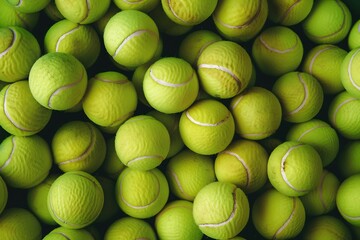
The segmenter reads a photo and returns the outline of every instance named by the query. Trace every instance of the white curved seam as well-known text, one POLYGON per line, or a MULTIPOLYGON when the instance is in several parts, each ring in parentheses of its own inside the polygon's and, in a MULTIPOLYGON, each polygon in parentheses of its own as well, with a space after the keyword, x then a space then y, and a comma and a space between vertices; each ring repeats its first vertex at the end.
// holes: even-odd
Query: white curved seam
POLYGON ((232 110, 234 110, 235 110, 235 109, 242 99, 243 97, 243 95, 242 95, 240 96, 239 96, 237 100, 236 100, 234 104, 232 104, 232 108, 231 106, 232 110))
POLYGON ((16 6, 15 4, 15 7, 19 7, 23 4, 23 0, 20 0, 16 6))
POLYGON ((315 130, 320 128, 324 128, 326 126, 316 126, 314 127, 309 129, 303 132, 296 140, 299 141, 306 135, 311 132, 315 130))
POLYGON ((192 73, 190 77, 185 81, 181 83, 171 83, 161 79, 157 78, 154 74, 152 68, 150 70, 150 75, 151 79, 160 85, 168 87, 178 88, 186 85, 191 82, 192 78, 193 80, 194 71, 192 71, 192 73))
POLYGON ((220 125, 226 121, 230 116, 230 114, 229 114, 222 120, 216 123, 206 123, 200 122, 196 120, 190 115, 189 111, 185 111, 187 112, 185 113, 188 119, 193 123, 200 126, 211 127, 219 126, 220 125))
POLYGON ((90 10, 91 10, 91 0, 86 0, 87 11, 85 17, 79 22, 82 22, 86 20, 88 18, 90 10))
POLYGON ((131 82, 126 79, 122 79, 114 81, 113 80, 97 77, 95 75, 94 79, 99 81, 102 82, 106 83, 121 84, 127 84, 131 82))
POLYGON ((171 12, 177 19, 187 24, 188 22, 181 18, 174 10, 171 6, 171 0, 166 1, 168 2, 168 5, 171 12))
POLYGON ((122 1, 128 4, 135 4, 133 5, 138 4, 144 1, 145 0, 141 0, 133 1, 124 0, 122 1))
POLYGON ((263 36, 264 35, 260 35, 260 41, 265 47, 266 48, 271 51, 278 53, 283 54, 290 52, 291 52, 297 47, 298 43, 298 39, 296 36, 296 42, 293 47, 283 50, 281 50, 274 48, 270 46, 264 41, 263 36))
POLYGON ((309 97, 309 90, 307 86, 300 73, 296 74, 298 75, 299 80, 302 85, 304 89, 304 95, 305 93, 303 100, 299 106, 295 109, 292 111, 288 113, 288 115, 292 115, 297 113, 303 109, 309 97))
POLYGON ((313 66, 315 62, 317 57, 324 52, 332 48, 335 48, 332 46, 331 46, 324 48, 317 52, 316 53, 311 60, 309 66, 309 72, 312 76, 313 72, 313 66))
POLYGON ((243 158, 242 158, 237 154, 233 152, 229 151, 225 151, 227 150, 223 151, 223 154, 228 154, 236 158, 242 165, 245 169, 246 173, 246 182, 245 187, 246 189, 249 185, 251 177, 250 172, 250 170, 243 158))
POLYGON ((302 0, 298 0, 292 4, 285 12, 284 14, 280 19, 280 23, 284 21, 284 20, 288 15, 292 9, 296 7, 296 5, 298 5, 301 1, 302 0))
POLYGON ((12 144, 13 146, 10 154, 8 159, 5 162, 0 168, 0 172, 6 167, 10 164, 11 161, 15 151, 16 145, 14 138, 13 136, 12 139, 12 144))
POLYGON ((360 90, 360 86, 356 83, 352 76, 351 71, 352 63, 357 54, 360 52, 360 47, 359 49, 355 51, 355 53, 351 56, 347 70, 349 77, 351 83, 353 87, 354 87, 358 90, 360 90))
POLYGON ((16 32, 11 28, 9 28, 11 31, 13 35, 12 41, 9 47, 2 52, 0 54, 0 58, 2 58, 4 56, 10 51, 14 44, 16 39, 16 32))
POLYGON ((241 86, 242 85, 240 79, 229 69, 225 67, 213 64, 201 64, 197 67, 199 68, 216 69, 224 72, 229 74, 238 84, 241 88, 241 86))
POLYGON ((67 32, 60 36, 61 37, 57 40, 56 44, 55 51, 58 52, 60 47, 61 42, 68 36, 79 29, 81 25, 79 24, 78 26, 71 30, 67 32))
POLYGON ((171 174, 174 178, 175 182, 179 189, 181 193, 189 198, 192 198, 192 196, 188 195, 184 190, 180 182, 180 180, 179 180, 177 175, 172 171, 170 171, 171 174))
POLYGON ((137 162, 143 160, 152 158, 163 159, 163 157, 159 155, 145 155, 147 156, 143 156, 137 157, 128 161, 127 165, 129 165, 137 162))
POLYGON ((353 101, 357 100, 356 98, 352 97, 350 98, 338 105, 334 112, 334 114, 332 116, 333 123, 336 124, 336 117, 337 113, 340 109, 341 107, 350 102, 353 101))
POLYGON ((275 233, 273 237, 273 239, 277 239, 277 236, 289 225, 295 214, 296 202, 296 198, 293 198, 293 208, 291 213, 289 217, 285 222, 275 233))
POLYGON ((204 50, 206 48, 210 45, 218 41, 216 40, 209 42, 203 45, 198 52, 194 60, 193 65, 197 65, 198 60, 201 54, 204 50))
POLYGON ((360 220, 360 216, 350 216, 346 214, 342 213, 341 213, 345 218, 353 221, 357 221, 360 220))

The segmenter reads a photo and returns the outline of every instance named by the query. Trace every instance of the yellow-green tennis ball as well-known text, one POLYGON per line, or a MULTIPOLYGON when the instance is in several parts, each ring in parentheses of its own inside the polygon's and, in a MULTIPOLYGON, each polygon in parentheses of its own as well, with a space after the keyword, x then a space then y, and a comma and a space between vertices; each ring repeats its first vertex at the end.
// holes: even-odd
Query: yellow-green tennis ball
POLYGON ((112 179, 117 179, 122 170, 126 167, 125 166, 121 161, 118 156, 115 149, 115 137, 111 137, 106 140, 106 153, 104 161, 100 169, 104 174, 106 176, 112 179))
POLYGON ((197 71, 202 88, 210 95, 217 98, 231 98, 240 93, 246 88, 250 81, 252 73, 252 63, 249 55, 245 49, 237 43, 230 41, 217 41, 203 50, 197 61, 197 71))
POLYGON ((45 7, 43 11, 44 11, 47 16, 54 21, 59 21, 63 19, 64 19, 64 17, 60 12, 56 6, 55 1, 56 0, 50 0, 49 4, 45 7))
POLYGON ((134 115, 137 105, 137 94, 133 83, 124 75, 120 73, 111 71, 112 72, 103 72, 97 74, 89 80, 87 89, 84 97, 82 101, 82 108, 87 117, 93 122, 108 132, 115 133, 121 124, 134 115))
POLYGON ((67 0, 55 0, 55 4, 62 15, 67 19, 73 22, 83 24, 89 24, 94 22, 101 18, 106 12, 110 5, 110 0, 89 0, 85 1, 67 0))
POLYGON ((252 46, 252 56, 254 60, 260 71, 267 75, 278 77, 288 72, 295 71, 299 66, 302 60, 303 54, 303 46, 301 40, 297 34, 291 29, 287 27, 281 26, 276 26, 267 28, 260 33, 256 38, 252 46))
POLYGON ((135 10, 124 10, 111 17, 105 28, 103 37, 106 50, 117 63, 128 68, 135 68, 151 60, 155 54, 158 47, 159 37, 158 29, 154 21, 145 13, 135 10))
POLYGON ((276 96, 270 91, 264 88, 255 86, 232 98, 230 105, 230 109, 235 120, 236 133, 243 138, 254 140, 259 140, 270 136, 276 132, 280 126, 282 115, 282 111, 280 103, 276 96))
POLYGON ((84 25, 72 22, 66 19, 57 22, 51 26, 48 30, 45 35, 44 42, 45 52, 62 52, 71 54, 74 56, 87 68, 93 65, 96 61, 100 53, 101 43, 98 35, 94 28, 90 25, 84 25))
POLYGON ((219 101, 212 99, 206 99, 195 102, 192 106, 182 113, 179 124, 179 131, 185 145, 191 150, 199 154, 208 155, 212 155, 224 150, 232 141, 235 131, 235 125, 233 116, 227 107, 219 101))
POLYGON ((291 127, 288 131, 286 137, 287 140, 296 141, 304 143, 309 144, 315 148, 319 154, 321 158, 323 166, 325 167, 332 163, 335 159, 338 154, 339 150, 339 138, 335 129, 331 127, 328 123, 322 120, 318 119, 313 119, 306 122, 296 124, 291 127))
POLYGON ((29 136, 35 134, 39 132, 46 126, 50 119, 52 114, 52 111, 40 105, 33 97, 30 91, 29 85, 28 81, 19 81, 6 85, 0 92, 0 123, 3 129, 7 131, 8 133, 19 136, 29 136))
POLYGON ((17 10, 20 12, 27 13, 32 13, 39 12, 42 10, 49 4, 50 0, 40 0, 33 2, 35 1, 27 0, 7 0, 7 2, 17 10))
POLYGON ((320 44, 323 43, 333 44, 338 43, 347 37, 349 31, 352 25, 352 18, 351 13, 345 3, 339 0, 322 0, 318 1, 315 1, 313 7, 310 12, 306 19, 302 22, 302 27, 305 34, 312 42, 320 44))
POLYGON ((240 188, 246 193, 251 193, 260 189, 267 182, 267 163, 269 155, 263 147, 257 142, 249 140, 235 140, 223 151, 219 153, 216 157, 214 166, 216 177, 218 181, 233 183, 240 188))
POLYGON ((143 87, 144 95, 148 103, 155 109, 161 112, 169 114, 181 112, 191 106, 196 99, 199 91, 199 84, 196 72, 189 63, 182 59, 173 57, 165 57, 167 58, 162 58, 151 65, 146 72, 143 82, 143 87))
POLYGON ((312 9, 314 0, 299 0, 301 1, 293 0, 269 0, 269 19, 276 23, 287 26, 295 25, 303 21, 308 15, 312 9))
POLYGON ((157 238, 154 230, 150 224, 146 221, 139 219, 131 217, 125 217, 119 219, 115 221, 107 228, 104 236, 104 240, 109 240, 132 239, 139 239, 156 240, 157 238))
POLYGON ((337 208, 341 215, 346 221, 355 226, 360 226, 360 220, 359 216, 360 212, 360 205, 357 204, 360 197, 360 174, 354 174, 343 181, 340 185, 337 192, 336 199, 336 204, 337 208))
POLYGON ((323 104, 324 99, 324 95, 323 90, 318 80, 311 75, 307 73, 301 72, 290 72, 283 75, 275 81, 272 88, 272 92, 276 95, 279 100, 282 107, 283 119, 289 122, 296 122, 294 123, 304 122, 310 120, 316 116, 320 111, 323 104))
POLYGON ((173 21, 181 25, 190 26, 198 25, 204 21, 211 16, 216 7, 218 0, 210 0, 206 1, 198 0, 161 0, 162 6, 167 16, 173 21))
POLYGON ((289 197, 273 189, 271 189, 266 191, 256 198, 252 208, 252 221, 256 230, 266 239, 290 239, 298 236, 304 227, 306 217, 304 207, 302 203, 298 197, 289 197))
POLYGON ((187 239, 198 240, 202 240, 203 234, 195 223, 193 216, 193 203, 188 201, 182 200, 176 200, 169 203, 156 215, 155 220, 155 228, 158 235, 160 239, 165 240, 182 240, 187 239))
POLYGON ((93 223, 99 215, 103 207, 104 201, 104 194, 101 186, 97 179, 88 173, 80 171, 70 171, 59 176, 52 184, 48 193, 47 204, 51 215, 56 222, 61 226, 72 229, 81 229, 93 223))
POLYGON ((348 37, 348 46, 350 50, 352 50, 360 47, 360 20, 359 20, 357 21, 356 21, 350 30, 348 37))
POLYGON ((204 187, 209 184, 216 180, 214 168, 214 161, 210 156, 202 155, 193 152, 187 149, 185 149, 176 155, 168 160, 166 167, 165 173, 168 181, 171 193, 177 197, 184 200, 193 201, 198 192, 204 187))
POLYGON ((0 216, 1 214, 5 208, 6 204, 7 206, 8 197, 8 193, 7 186, 5 182, 1 176, 0 177, 0 216))
POLYGON ((283 194, 290 196, 303 196, 310 192, 317 187, 321 180, 323 168, 320 156, 316 150, 310 145, 293 141, 285 141, 285 142, 276 147, 269 156, 267 168, 268 177, 273 187, 283 194))
POLYGON ((344 59, 347 54, 347 51, 335 45, 327 44, 321 44, 309 50, 303 60, 302 71, 310 74, 316 78, 320 83, 322 87, 325 94, 335 94, 340 92, 344 90, 344 87, 341 82, 340 72, 342 63, 344 59))
POLYGON ((132 217, 143 219, 153 217, 163 209, 169 197, 169 187, 165 176, 159 169, 155 168, 148 171, 143 171, 129 168, 125 168, 121 173, 116 183, 115 193, 117 202, 123 212, 132 217))
POLYGON ((244 42, 248 41, 256 36, 260 32, 264 25, 268 16, 268 1, 264 0, 219 0, 219 1, 213 14, 212 15, 213 20, 217 29, 220 33, 223 36, 227 39, 234 41, 240 41, 244 42))
POLYGON ((84 171, 90 173, 95 172, 102 164, 105 158, 106 152, 106 144, 103 134, 94 125, 88 122, 80 121, 71 121, 64 124, 57 129, 52 138, 51 146, 55 164, 64 172, 75 171, 84 171))
POLYGON ((360 110, 360 100, 354 97, 349 93, 347 91, 343 91, 334 97, 331 101, 328 110, 328 115, 329 121, 332 126, 339 134, 348 139, 360 139, 360 117, 358 113, 360 110))
POLYGON ((340 75, 341 81, 346 91, 350 93, 353 97, 360 98, 360 72, 359 68, 360 64, 360 47, 352 50, 347 54, 343 61, 341 66, 340 75))
POLYGON ((33 13, 22 13, 18 11, 5 0, 0 0, 0 15, 2 16, 0 19, 0 27, 15 26, 23 27, 24 28, 30 30, 34 29, 38 22, 39 18, 39 12, 33 13))
POLYGON ((34 215, 29 211, 23 208, 7 208, 0 216, 0 235, 2 239, 18 240, 23 239, 27 239, 42 240, 42 227, 40 223, 34 215))
POLYGON ((44 236, 43 240, 60 240, 64 239, 73 240, 79 239, 90 240, 95 240, 95 239, 90 232, 89 232, 85 229, 71 229, 64 227, 57 227, 50 232, 44 236))
POLYGON ((359 159, 360 153, 360 141, 349 141, 343 146, 338 155, 337 161, 337 165, 340 173, 342 177, 347 178, 355 174, 360 173, 360 163, 359 159))
POLYGON ((35 62, 30 71, 29 78, 29 82, 30 90, 35 99, 44 107, 55 110, 65 110, 70 109, 80 102, 85 93, 87 85, 87 73, 83 64, 73 56, 71 54, 58 52, 51 52, 53 53, 48 53, 42 56, 35 62))
POLYGON ((140 0, 142 1, 136 0, 114 0, 115 5, 122 10, 138 10, 144 12, 149 12, 155 8, 156 6, 160 5, 160 0, 140 0))
POLYGON ((24 28, 15 26, 9 27, 0 27, 0 69, 2 69, 0 72, 0 80, 7 82, 13 82, 25 79, 28 77, 31 67, 40 56, 41 54, 40 47, 38 42, 34 35, 24 28))
POLYGON ((7 186, 15 188, 26 189, 33 187, 42 182, 48 175, 52 165, 52 157, 50 148, 47 142, 42 137, 35 135, 24 137, 10 135, 1 142, 0 147, 0 174, 5 181, 7 186))
POLYGON ((193 215, 195 222, 203 233, 209 237, 217 239, 226 239, 234 237, 240 233, 248 222, 250 209, 248 199, 244 192, 234 184, 223 182, 213 182, 202 188, 196 196, 193 203, 193 215))

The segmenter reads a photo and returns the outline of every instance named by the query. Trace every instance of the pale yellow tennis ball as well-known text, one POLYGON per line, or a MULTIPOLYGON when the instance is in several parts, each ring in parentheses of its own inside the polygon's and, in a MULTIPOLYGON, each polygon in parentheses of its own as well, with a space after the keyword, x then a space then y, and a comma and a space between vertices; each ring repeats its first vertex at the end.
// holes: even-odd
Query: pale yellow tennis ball
POLYGON ((352 50, 345 56, 344 61, 343 61, 341 66, 340 75, 341 81, 346 91, 350 93, 353 97, 360 98, 360 72, 359 68, 360 62, 360 47, 352 50))
POLYGON ((34 29, 37 24, 39 20, 39 12, 31 13, 24 13, 20 12, 17 10, 6 1, 8 0, 0 0, 0 15, 2 16, 0 19, 0 27, 15 26, 23 27, 24 28, 30 30, 34 29))
POLYGON ((100 171, 104 173, 104 175, 112 179, 117 179, 122 170, 126 167, 125 166, 121 161, 118 156, 115 149, 115 137, 111 137, 106 140, 106 153, 104 161, 100 168, 100 171))
POLYGON ((137 10, 145 12, 149 12, 155 8, 156 6, 160 5, 160 0, 140 0, 142 1, 136 0, 114 0, 115 5, 122 10, 137 10))
POLYGON ((220 0, 217 5, 212 17, 214 21, 216 27, 221 34, 223 36, 227 39, 234 41, 240 41, 244 42, 248 41, 256 36, 260 32, 264 25, 268 16, 268 0, 220 0))
POLYGON ((49 4, 50 0, 40 0, 36 1, 26 0, 7 0, 8 3, 13 7, 20 12, 26 13, 30 13, 39 12, 42 10, 49 4))
POLYGON ((71 229, 64 227, 57 227, 44 236, 43 240, 59 240, 62 238, 73 240, 78 239, 95 240, 95 239, 90 232, 85 229, 71 229))
POLYGON ((276 23, 287 26, 295 25, 303 21, 309 14, 313 6, 314 0, 299 0, 301 1, 293 0, 269 0, 269 19, 276 23))
POLYGON ((348 46, 350 50, 352 50, 356 48, 360 47, 360 20, 359 20, 355 22, 350 30, 349 34, 348 35, 348 46))
POLYGON ((343 178, 347 178, 355 174, 360 173, 360 161, 358 160, 360 155, 360 141, 350 141, 346 143, 345 143, 340 151, 338 155, 337 161, 337 165, 339 170, 339 172, 343 178))
POLYGON ((8 198, 8 193, 7 186, 5 182, 1 176, 0 177, 0 216, 1 214, 5 208, 7 204, 8 198))

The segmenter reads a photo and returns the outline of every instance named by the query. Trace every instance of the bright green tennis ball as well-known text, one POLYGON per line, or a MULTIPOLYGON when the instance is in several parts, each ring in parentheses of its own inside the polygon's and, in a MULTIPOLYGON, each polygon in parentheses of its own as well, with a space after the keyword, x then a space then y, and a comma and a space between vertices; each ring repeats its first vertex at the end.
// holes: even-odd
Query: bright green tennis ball
POLYGON ((169 153, 170 145, 170 136, 168 131, 165 126, 161 122, 150 116, 142 115, 137 115, 129 119, 121 125, 116 133, 115 142, 115 149, 119 158, 123 163, 125 165, 131 168, 142 170, 149 170, 159 166, 169 153))
POLYGON ((173 157, 169 159, 166 168, 165 172, 169 185, 171 193, 180 199, 188 200, 189 201, 193 201, 198 192, 204 187, 209 184, 216 180, 214 169, 214 161, 210 156, 202 155, 193 152, 187 149, 185 149, 173 157))
POLYGON ((255 199, 252 209, 252 221, 257 231, 264 237, 268 239, 290 239, 295 237, 300 234, 304 226, 306 217, 304 207, 302 203, 298 197, 289 197, 279 192, 274 189, 270 189, 263 193, 255 199))
POLYGON ((310 12, 306 19, 303 21, 302 26, 305 34, 312 42, 320 44, 323 43, 334 44, 339 42, 343 40, 347 35, 352 25, 352 18, 351 13, 345 3, 339 0, 318 0, 320 1, 315 1, 313 7, 310 12))
POLYGON ((256 36, 260 32, 264 25, 268 16, 268 0, 255 0, 251 1, 245 0, 220 0, 217 5, 212 17, 216 27, 221 34, 223 36, 227 39, 234 41, 241 41, 243 42, 248 41, 256 36))
POLYGON ((110 0, 89 0, 85 1, 67 0, 55 0, 55 4, 62 15, 67 19, 73 22, 83 24, 89 24, 94 22, 101 18, 106 12, 110 5, 110 0))
POLYGON ((159 169, 155 168, 148 171, 142 171, 129 168, 125 168, 121 173, 116 183, 115 193, 117 202, 123 212, 130 216, 143 219, 153 217, 163 209, 169 197, 169 187, 165 176, 159 169))
POLYGON ((2 69, 0 72, 0 80, 7 82, 14 82, 20 80, 26 79, 28 77, 31 67, 40 56, 41 54, 39 43, 32 33, 21 27, 13 26, 9 27, 0 27, 0 69, 2 69))
POLYGON ((39 12, 43 9, 49 4, 50 0, 39 0, 35 1, 27 0, 7 0, 8 3, 13 7, 20 12, 27 13, 32 13, 39 12))
POLYGON ((217 180, 220 181, 233 183, 243 190, 246 193, 251 193, 260 189, 267 182, 267 168, 268 154, 264 148, 257 142, 249 140, 235 140, 227 148, 216 156, 214 167, 217 180))
POLYGON ((8 200, 8 193, 7 186, 5 182, 1 176, 0 177, 0 216, 1 214, 5 208, 6 205, 8 200))
POLYGON ((144 12, 149 12, 155 8, 156 6, 160 5, 160 0, 140 0, 142 1, 136 0, 114 0, 115 5, 122 10, 138 10, 144 12))
POLYGON ((340 72, 342 63, 344 59, 347 54, 347 51, 335 45, 327 44, 321 44, 309 50, 304 58, 302 67, 302 71, 306 72, 310 74, 316 78, 320 83, 322 87, 325 94, 335 94, 345 90, 341 82, 340 72))
POLYGON ((91 123, 82 121, 70 121, 59 127, 54 134, 52 140, 51 145, 54 158, 54 162, 63 172, 67 172, 76 170, 91 173, 95 172, 101 165, 105 159, 106 149, 106 142, 101 132, 91 123))
POLYGON ((98 35, 94 28, 90 25, 83 25, 76 23, 74 23, 66 19, 57 22, 51 26, 48 30, 45 35, 44 42, 45 52, 62 52, 71 54, 74 56, 87 68, 93 65, 96 61, 100 53, 101 43, 98 35))
POLYGON ((360 47, 360 20, 356 21, 350 30, 348 37, 348 46, 350 50, 352 50, 356 48, 360 47))
POLYGON ((154 21, 145 13, 135 10, 124 10, 111 17, 104 30, 104 35, 103 35, 105 47, 108 53, 118 64, 128 68, 135 68, 151 60, 155 54, 158 47, 159 37, 158 29, 154 21))
POLYGON ((339 138, 336 131, 329 124, 322 120, 318 119, 313 119, 306 122, 296 124, 291 127, 288 131, 286 137, 287 140, 296 141, 304 143, 309 144, 315 148, 319 154, 321 158, 324 167, 327 166, 333 162, 337 155, 339 150, 339 138))
POLYGON ((181 240, 185 239, 202 240, 203 234, 195 223, 193 216, 193 203, 188 201, 182 200, 176 200, 169 203, 156 215, 155 220, 155 226, 157 234, 161 240, 181 240))
POLYGON ((240 93, 247 87, 250 81, 252 73, 252 63, 249 55, 245 49, 237 43, 229 41, 217 41, 203 50, 198 59, 197 64, 197 70, 200 82, 205 92, 214 97, 221 98, 231 98, 240 93))
POLYGON ((90 231, 89 233, 86 229, 71 229, 64 227, 58 227, 54 229, 46 235, 44 236, 43 240, 58 240, 65 239, 74 240, 78 239, 95 240, 95 238, 91 235, 90 231))
POLYGON ((157 238, 154 230, 149 223, 143 220, 135 218, 129 217, 125 217, 119 219, 115 221, 107 228, 104 236, 104 240, 117 240, 121 238, 126 239, 139 239, 156 240, 157 238))
POLYGON ((296 122, 294 123, 304 122, 310 120, 316 116, 320 111, 323 104, 324 99, 324 95, 323 90, 318 80, 311 75, 307 73, 301 72, 290 72, 283 75, 275 81, 272 88, 272 92, 276 95, 280 102, 282 107, 283 119, 289 122, 296 122))
POLYGON ((15 188, 26 189, 33 187, 42 182, 48 175, 52 165, 52 157, 50 148, 47 142, 42 137, 35 135, 24 137, 10 135, 1 142, 0 147, 0 174, 5 181, 7 186, 15 188))
POLYGON ((81 229, 93 223, 99 215, 103 207, 104 201, 104 195, 102 187, 96 178, 86 172, 78 171, 70 171, 59 176, 52 184, 48 193, 47 204, 51 215, 56 222, 61 226, 72 229, 81 229))
POLYGON ((261 72, 268 75, 278 77, 288 72, 295 71, 299 66, 302 60, 303 52, 303 46, 301 40, 298 35, 294 31, 287 27, 279 26, 273 26, 265 29, 258 35, 253 43, 252 48, 252 55, 256 64, 261 72))
POLYGON ((235 121, 236 133, 243 138, 254 140, 259 140, 270 136, 275 133, 280 126, 282 115, 282 111, 280 103, 277 97, 270 91, 261 87, 253 87, 236 96, 231 100, 230 109, 234 117, 235 121))
POLYGON ((355 48, 348 53, 344 59, 341 66, 340 75, 341 81, 346 91, 350 93, 353 97, 360 98, 360 67, 359 69, 360 61, 360 48, 355 48))
POLYGON ((322 172, 323 171, 321 158, 315 149, 310 145, 293 141, 285 141, 285 142, 276 147, 269 156, 267 169, 269 180, 273 187, 283 194, 290 196, 303 196, 316 188, 321 180, 322 172))
POLYGON ((235 131, 235 126, 233 116, 227 107, 219 101, 212 99, 205 99, 196 102, 181 115, 179 125, 180 134, 186 146, 191 150, 199 154, 208 155, 212 155, 224 150, 232 141, 235 131))
POLYGON ((106 176, 112 179, 117 179, 122 170, 126 167, 125 166, 121 161, 118 156, 115 149, 115 137, 111 137, 106 140, 106 153, 104 161, 100 169, 104 174, 106 176))
POLYGON ((8 0, 0 0, 0 15, 2 16, 0 19, 0 27, 15 26, 23 27, 24 28, 30 30, 34 29, 38 22, 39 18, 39 12, 31 13, 22 13, 17 10, 6 1, 8 0))
POLYGON ((289 26, 297 24, 303 21, 308 15, 312 9, 314 0, 299 0, 301 1, 293 0, 269 0, 269 18, 274 22, 282 25, 289 26))
POLYGON ((80 61, 70 54, 58 52, 51 52, 53 53, 48 53, 42 56, 35 62, 30 71, 29 78, 29 82, 30 90, 35 99, 43 106, 50 109, 59 110, 65 110, 70 109, 80 102, 85 93, 87 85, 87 73, 85 68, 80 61))
POLYGON ((42 228, 39 221, 37 219, 31 212, 23 208, 7 208, 0 216, 0 235, 2 239, 12 239, 16 240, 25 239, 31 239, 38 240, 42 239, 42 228))
POLYGON ((346 143, 345 143, 338 155, 337 165, 340 173, 342 177, 346 178, 358 173, 360 173, 360 163, 359 159, 360 153, 360 141, 350 141, 346 143))
POLYGON ((210 0, 206 1, 198 0, 180 0, 176 1, 172 0, 161 0, 162 6, 167 16, 173 21, 181 25, 190 26, 197 25, 206 20, 212 14, 216 7, 218 0, 210 0))
POLYGON ((244 192, 233 184, 224 182, 213 182, 202 188, 196 196, 193 203, 193 215, 195 222, 204 234, 209 237, 217 239, 226 239, 234 237, 240 233, 248 222, 250 209, 248 199, 244 192))
POLYGON ((137 94, 134 86, 132 82, 130 82, 126 76, 120 73, 110 71, 112 72, 103 72, 97 74, 89 80, 88 86, 84 97, 82 101, 82 108, 87 117, 93 122, 108 132, 115 133, 120 125, 133 115, 137 106, 137 94))
POLYGON ((29 85, 28 81, 19 81, 6 85, 0 92, 0 123, 3 129, 7 131, 8 133, 19 136, 27 136, 35 134, 39 132, 46 126, 50 119, 53 111, 42 106, 35 100, 30 91, 29 85))
POLYGON ((143 82, 143 89, 146 100, 153 108, 161 112, 169 114, 181 112, 191 106, 196 99, 199 91, 199 84, 196 72, 189 63, 182 59, 173 57, 169 57, 167 58, 162 58, 151 65, 146 72, 143 82))

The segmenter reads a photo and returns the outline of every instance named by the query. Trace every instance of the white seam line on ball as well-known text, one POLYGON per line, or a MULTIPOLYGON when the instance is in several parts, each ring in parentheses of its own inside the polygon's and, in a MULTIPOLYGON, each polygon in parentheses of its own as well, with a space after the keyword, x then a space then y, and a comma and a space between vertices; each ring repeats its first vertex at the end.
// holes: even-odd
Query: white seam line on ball
POLYGON ((300 141, 301 141, 302 138, 309 133, 315 130, 320 128, 324 128, 328 126, 315 126, 305 131, 295 140, 300 141))
POLYGON ((140 156, 135 158, 128 161, 126 165, 129 165, 137 162, 143 160, 153 158, 160 159, 164 158, 162 156, 158 155, 147 155, 145 156, 140 156))
POLYGON ((297 38, 299 37, 294 38, 296 39, 295 45, 291 47, 284 50, 281 50, 274 48, 267 44, 263 38, 263 35, 260 35, 259 40, 260 38, 260 41, 265 47, 266 48, 271 51, 281 54, 283 54, 291 52, 297 47, 299 39, 297 38))
POLYGON ((236 75, 235 73, 234 73, 229 69, 223 66, 212 64, 207 64, 203 63, 205 64, 200 64, 198 67, 198 69, 202 68, 211 69, 216 69, 224 72, 229 74, 238 84, 239 85, 239 89, 241 88, 242 84, 240 80, 236 75))
POLYGON ((59 48, 62 41, 68 36, 74 32, 78 30, 79 30, 82 25, 78 24, 78 26, 71 30, 67 32, 60 36, 56 43, 55 50, 57 53, 59 50, 59 48))
POLYGON ((357 49, 351 57, 349 62, 347 70, 349 78, 350 81, 352 86, 356 88, 356 89, 360 91, 360 86, 355 82, 351 73, 351 69, 352 65, 354 59, 360 51, 360 47, 359 49, 357 49))
POLYGON ((340 214, 346 219, 354 221, 359 221, 360 220, 360 216, 350 216, 346 214, 342 213, 340 214))
POLYGON ((313 66, 318 56, 324 52, 330 49, 335 48, 334 46, 329 46, 325 48, 320 50, 321 51, 316 52, 316 53, 312 58, 309 65, 309 69, 308 70, 311 75, 313 74, 313 66))
POLYGON ((324 199, 323 193, 323 189, 325 178, 328 173, 326 171, 325 174, 323 173, 319 184, 317 190, 319 197, 319 199, 324 211, 327 211, 328 210, 324 199))
POLYGON ((234 111, 237 106, 243 98, 243 95, 239 95, 238 99, 236 100, 234 104, 231 105, 231 109, 234 111))
POLYGON ((301 73, 298 73, 298 78, 303 87, 304 91, 304 97, 300 105, 295 109, 289 112, 287 115, 292 115, 297 113, 302 110, 307 102, 307 101, 309 97, 309 90, 306 84, 301 75, 301 73))
POLYGON ((303 0, 298 0, 292 4, 285 12, 283 16, 281 17, 279 22, 282 23, 284 20, 289 14, 292 9, 296 7, 296 5, 297 5, 303 0))
POLYGON ((12 142, 12 149, 10 154, 9 157, 0 168, 0 172, 6 167, 10 164, 11 161, 15 151, 16 145, 14 137, 14 135, 11 140, 12 142))
POLYGON ((176 12, 177 11, 173 11, 175 10, 171 7, 171 0, 167 0, 168 5, 171 12, 177 19, 185 23, 186 24, 188 24, 188 22, 181 18, 180 17, 176 12))
POLYGON ((332 116, 331 117, 334 124, 336 124, 336 116, 341 107, 350 102, 357 100, 357 98, 352 97, 348 99, 347 99, 337 106, 332 116))
POLYGON ((127 119, 132 116, 133 116, 135 112, 133 111, 131 111, 127 113, 118 118, 111 122, 108 126, 103 126, 106 127, 112 127, 117 126, 119 122, 124 121, 122 120, 127 119))
POLYGON ((178 177, 174 171, 170 170, 171 175, 174 177, 175 182, 179 189, 181 193, 187 197, 188 198, 193 198, 193 197, 187 194, 184 190, 181 184, 179 179, 178 178, 178 177))
POLYGON ((23 4, 23 0, 20 0, 16 6, 15 4, 15 7, 19 7, 23 4))
POLYGON ((204 50, 205 49, 212 44, 218 41, 216 40, 212 40, 214 41, 211 41, 205 44, 201 47, 196 55, 196 56, 193 63, 191 64, 193 65, 197 65, 198 60, 200 56, 204 50))
POLYGON ((277 236, 284 230, 285 230, 288 225, 289 225, 295 214, 296 206, 296 199, 295 197, 291 198, 293 199, 293 206, 292 211, 289 217, 285 222, 275 233, 272 239, 277 239, 277 236))
POLYGON ((9 28, 13 35, 12 41, 8 48, 4 50, 4 51, 0 53, 0 58, 2 58, 4 56, 10 51, 14 44, 17 36, 15 31, 11 28, 9 28))
POLYGON ((245 169, 246 173, 246 181, 245 188, 247 189, 249 186, 250 181, 251 177, 250 170, 243 158, 242 158, 237 154, 233 152, 225 150, 225 151, 222 152, 222 154, 228 154, 236 158, 242 165, 245 169))
POLYGON ((79 21, 81 23, 86 20, 89 16, 89 13, 91 9, 91 0, 86 0, 85 2, 87 9, 85 17, 79 21))
POLYGON ((154 75, 153 70, 151 67, 150 71, 150 75, 151 79, 160 85, 168 87, 178 88, 186 85, 191 82, 191 81, 193 78, 195 72, 193 71, 189 78, 185 81, 181 83, 171 83, 164 80, 158 78, 154 75))
POLYGON ((230 117, 230 113, 223 119, 218 122, 214 123, 208 123, 200 122, 196 120, 190 115, 189 111, 185 111, 187 112, 185 113, 188 119, 193 123, 200 126, 211 127, 219 126, 220 125, 226 121, 230 117))
POLYGON ((138 4, 142 2, 144 2, 144 0, 138 0, 136 1, 132 0, 134 1, 122 0, 124 2, 128 4, 134 4, 132 5, 138 4))
POLYGON ((119 79, 115 81, 108 79, 97 77, 95 75, 94 79, 98 81, 106 83, 121 84, 130 84, 131 82, 129 80, 125 79, 119 79))

